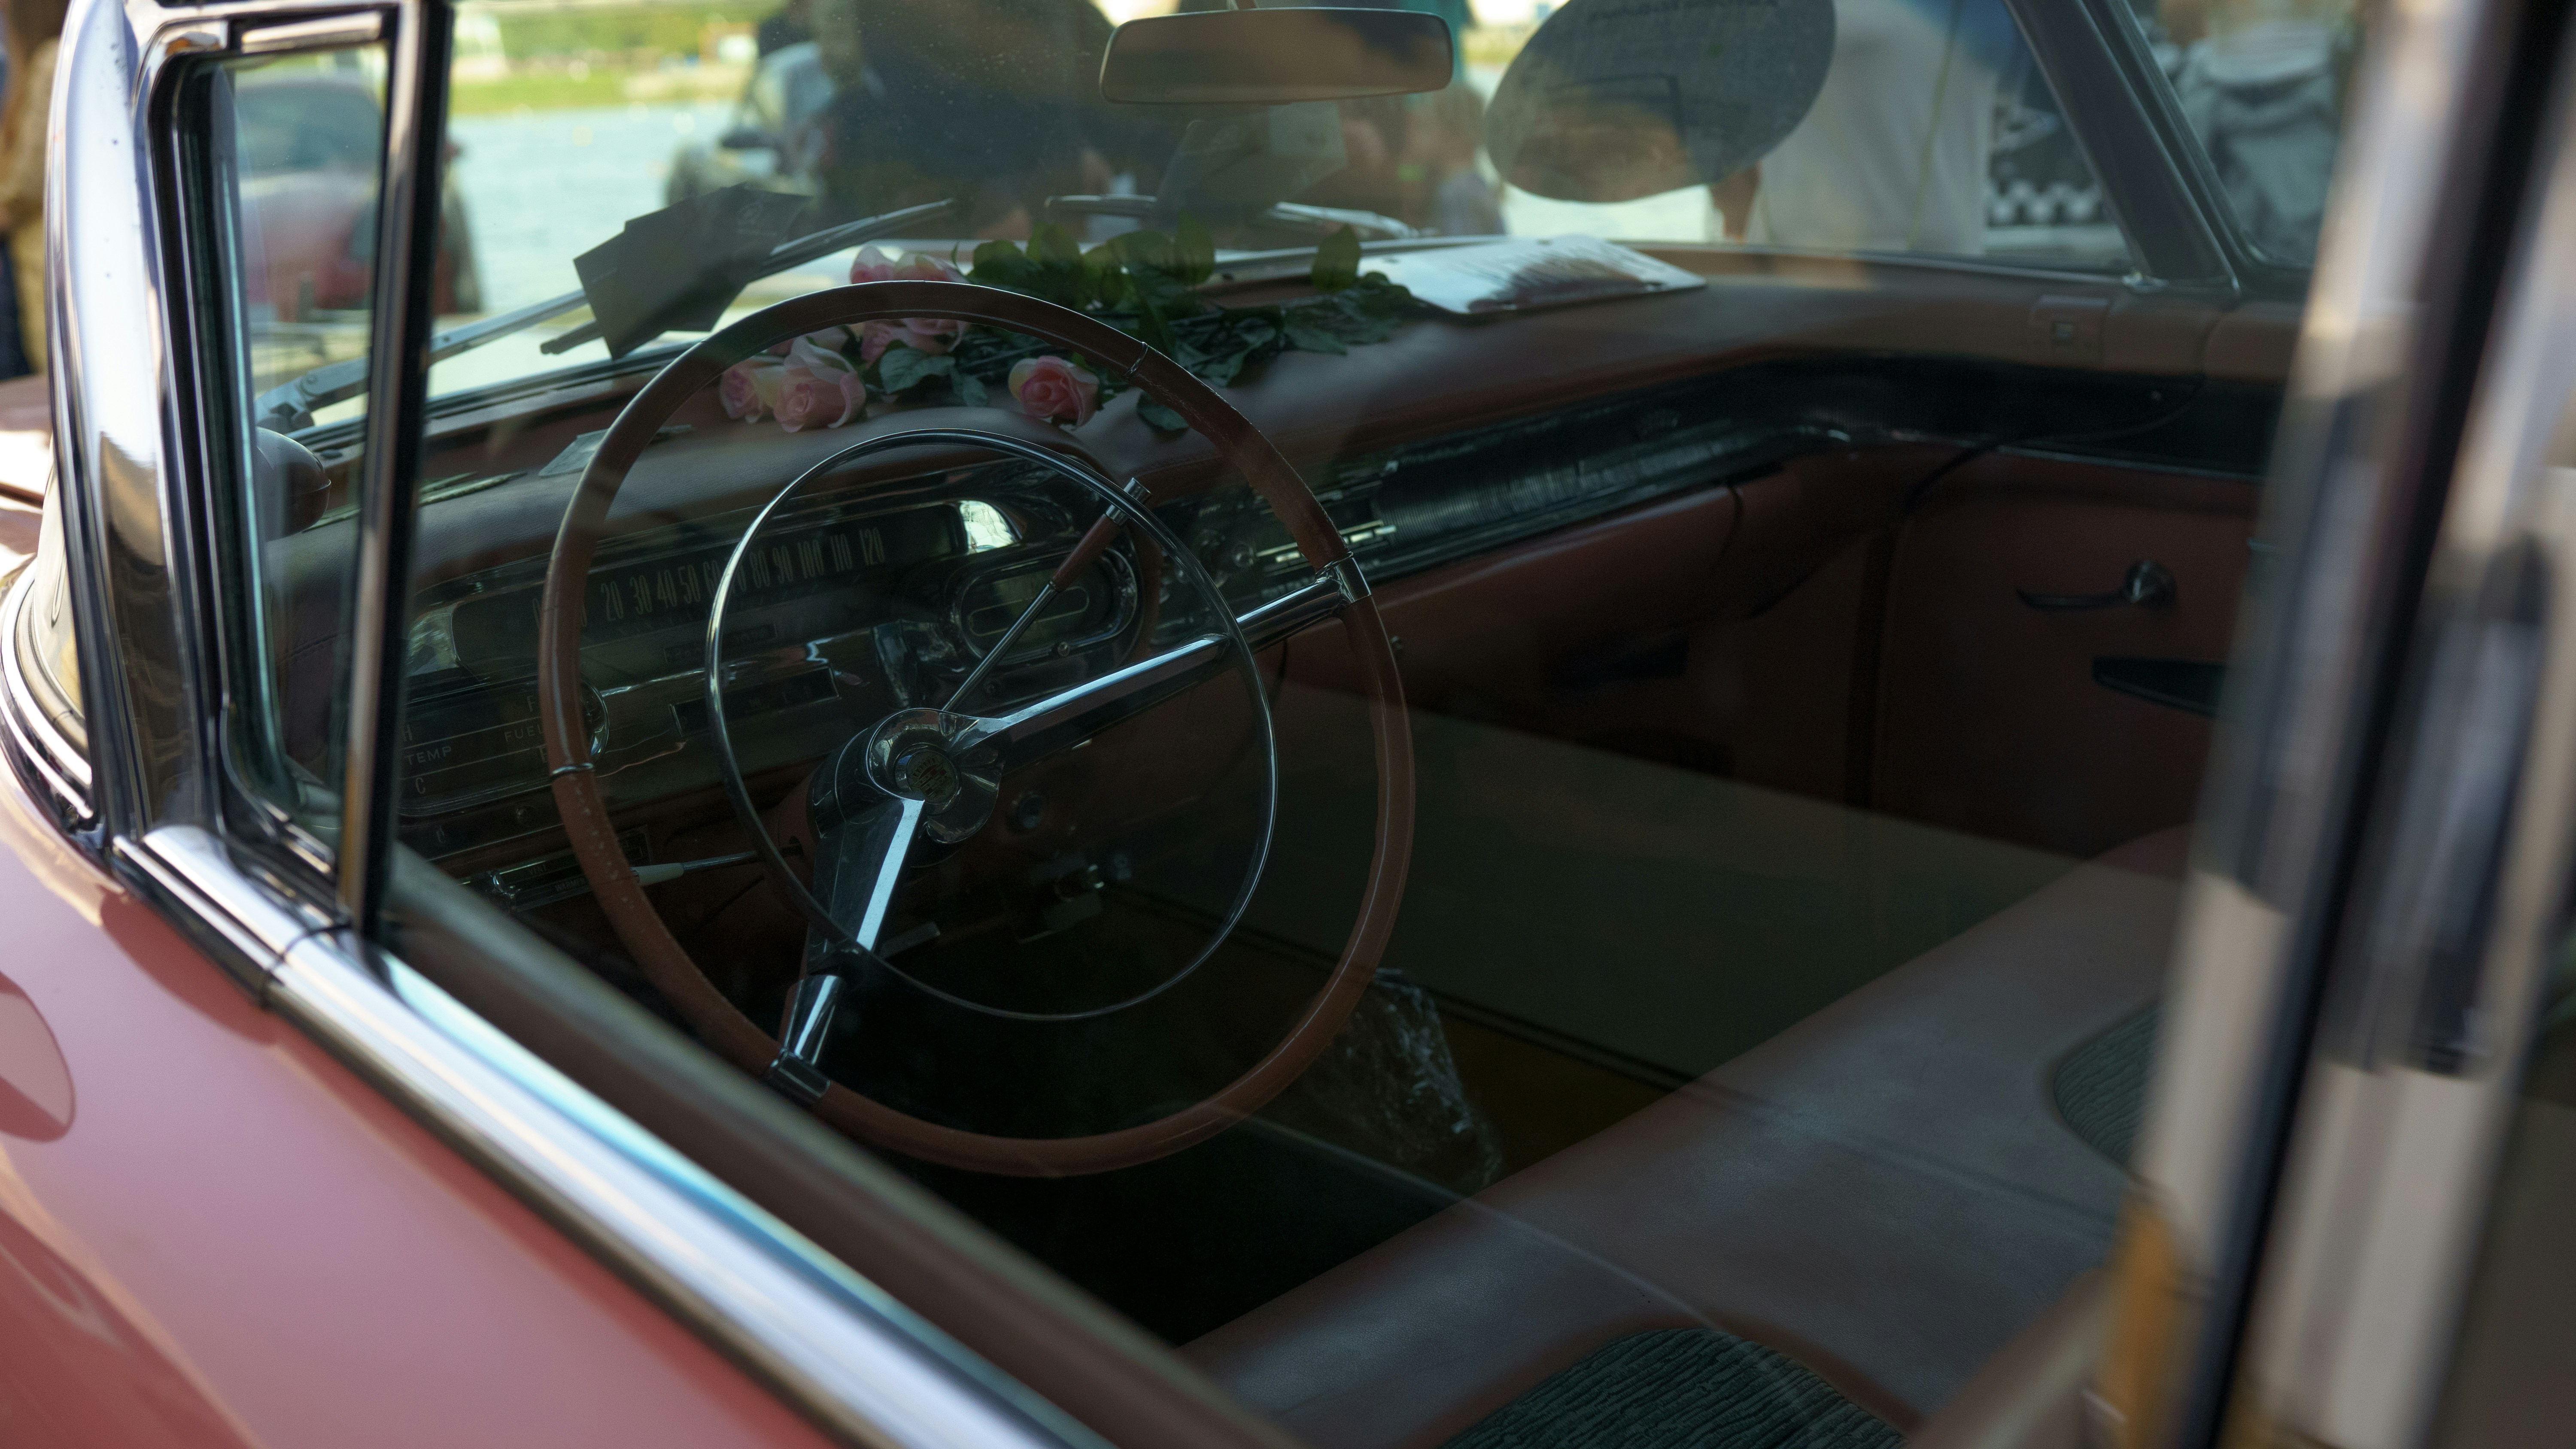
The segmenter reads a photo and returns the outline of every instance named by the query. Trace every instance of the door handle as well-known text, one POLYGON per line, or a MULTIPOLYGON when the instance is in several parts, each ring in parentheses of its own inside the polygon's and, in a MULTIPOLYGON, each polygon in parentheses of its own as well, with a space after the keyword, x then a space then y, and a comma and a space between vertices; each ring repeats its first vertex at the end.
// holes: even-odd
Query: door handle
POLYGON ((2117 589, 2096 594, 2046 594, 2017 588, 2015 592, 2024 605, 2037 610, 2058 612, 2096 610, 2120 607, 2167 608, 2178 600, 2178 583, 2172 571, 2151 559, 2133 562, 2117 589))

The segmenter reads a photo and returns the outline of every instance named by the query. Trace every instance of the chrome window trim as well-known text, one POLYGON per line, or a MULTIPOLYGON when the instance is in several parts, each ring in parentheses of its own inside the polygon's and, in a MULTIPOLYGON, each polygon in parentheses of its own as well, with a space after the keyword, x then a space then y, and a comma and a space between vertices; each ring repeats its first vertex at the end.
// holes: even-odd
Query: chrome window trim
MULTIPOLYGON (((2170 165, 2197 207, 2203 227, 2249 295, 2272 298, 2298 298, 2308 289, 2314 266, 2279 262, 2254 245, 2224 193, 2206 144, 2189 125, 2170 81, 2155 58, 2132 0, 2086 0, 2140 109, 2170 165)), ((2335 161, 2339 170, 2344 159, 2339 153, 2335 161)))
POLYGON ((89 795, 92 779, 89 762, 54 725, 37 702, 25 677, 20 645, 24 616, 39 570, 31 567, 22 569, 0 597, 0 683, 5 683, 5 697, 0 697, 0 716, 5 716, 8 742, 27 770, 52 793, 72 824, 84 823, 94 817, 89 795))
POLYGON ((344 763, 336 848, 336 887, 342 907, 363 936, 378 935, 399 811, 396 735, 405 684, 414 510, 426 411, 431 310, 453 13, 442 0, 394 0, 385 115, 384 169, 376 214, 375 298, 366 386, 365 443, 352 483, 358 494, 355 580, 346 669, 344 763))
POLYGON ((1011 1380, 774 1217, 506 1036, 407 966, 289 903, 241 870, 215 834, 194 826, 166 826, 117 846, 127 878, 225 938, 238 972, 267 1005, 319 1042, 829 1432, 853 1442, 896 1449, 1108 1449, 1105 1441, 1011 1380))
POLYGON ((2094 9, 2102 0, 2054 3, 2049 0, 2006 0, 2006 4, 2137 261, 2136 283, 2149 290, 2162 283, 2235 298, 2241 283, 2184 166, 2171 150, 2125 62, 2125 47, 2094 9), (2100 98, 2112 91, 2126 103, 2100 98))

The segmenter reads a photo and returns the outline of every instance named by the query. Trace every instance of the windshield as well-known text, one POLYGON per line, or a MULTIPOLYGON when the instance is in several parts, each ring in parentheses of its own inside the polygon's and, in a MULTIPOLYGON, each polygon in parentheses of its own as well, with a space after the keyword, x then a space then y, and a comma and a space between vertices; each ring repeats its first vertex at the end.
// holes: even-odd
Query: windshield
MULTIPOLYGON (((1342 226, 1384 251, 1467 237, 1581 235, 1686 248, 1746 246, 1987 256, 2126 271, 2130 255, 2053 97, 1998 0, 1847 0, 1811 49, 1820 88, 1770 64, 1751 75, 1728 70, 1730 45, 1709 42, 1642 109, 1777 115, 1767 145, 1725 156, 1677 121, 1685 162, 1664 169, 1606 166, 1592 150, 1553 171, 1539 152, 1569 74, 1622 105, 1620 84, 1579 70, 1633 68, 1634 57, 1569 54, 1545 2, 1409 0, 1399 7, 1441 15, 1456 36, 1452 82, 1437 91, 1264 108, 1110 104, 1097 79, 1117 24, 1163 13, 1227 8, 1210 0, 791 0, 774 10, 742 4, 459 8, 438 311, 452 333, 582 292, 582 259, 663 209, 733 190, 798 205, 798 233, 940 202, 949 208, 875 244, 967 265, 982 241, 1026 242, 1051 222, 1081 248, 1176 222, 1182 194, 1225 203, 1203 214, 1221 256, 1308 248, 1342 226)), ((433 395, 507 382, 610 356, 588 306, 572 305, 439 351, 433 395)), ((852 277, 855 244, 753 276, 705 325, 852 277)), ((1665 66, 1679 36, 1631 25, 1629 40, 1665 66)), ((320 133, 277 136, 278 148, 328 148, 320 133)), ((1615 128, 1631 152, 1641 144, 1630 107, 1615 128)), ((682 325, 658 334, 668 344, 706 330, 682 325)))

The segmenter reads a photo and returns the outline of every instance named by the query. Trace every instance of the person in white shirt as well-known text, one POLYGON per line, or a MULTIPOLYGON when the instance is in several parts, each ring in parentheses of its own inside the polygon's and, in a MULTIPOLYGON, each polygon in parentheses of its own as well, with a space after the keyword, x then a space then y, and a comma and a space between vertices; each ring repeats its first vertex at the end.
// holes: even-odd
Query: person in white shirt
POLYGON ((1973 255, 1984 251, 1987 174, 1994 136, 1999 63, 2019 39, 1996 0, 1835 0, 1836 30, 1832 63, 1816 101, 1796 129, 1758 163, 1708 188, 1726 237, 1751 243, 1843 251, 1918 251, 1973 255))

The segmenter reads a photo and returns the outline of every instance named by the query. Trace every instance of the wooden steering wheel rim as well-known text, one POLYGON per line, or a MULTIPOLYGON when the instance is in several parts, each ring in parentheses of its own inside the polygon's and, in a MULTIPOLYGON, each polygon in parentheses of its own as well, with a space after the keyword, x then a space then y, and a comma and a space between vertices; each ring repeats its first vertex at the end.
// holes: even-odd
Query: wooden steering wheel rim
MULTIPOLYGON (((1081 313, 1018 293, 955 282, 886 281, 823 290, 774 305, 717 332, 676 357, 621 409, 570 500, 549 560, 539 616, 539 713, 553 791, 573 852, 610 922, 644 973, 714 1051, 755 1077, 764 1075, 781 1050, 776 1039, 719 992, 662 921, 625 857, 590 761, 579 674, 584 587, 617 490, 665 420, 726 370, 780 339, 867 321, 922 317, 981 323, 1054 343, 1123 374, 1212 442, 1280 518, 1306 561, 1319 571, 1347 558, 1347 545, 1277 447, 1208 385, 1142 342, 1081 313)), ((1410 856, 1414 798, 1413 761, 1393 649, 1372 598, 1364 594, 1341 612, 1366 692, 1378 783, 1372 859, 1358 917, 1330 976, 1283 1038, 1247 1071, 1212 1096, 1164 1118, 1115 1131, 1070 1138, 1011 1138, 967 1131, 913 1117, 834 1082, 811 1110, 858 1140, 929 1162, 1004 1175, 1053 1176, 1100 1172, 1153 1160, 1216 1135, 1266 1103, 1311 1065, 1350 1016, 1374 975, 1393 926, 1410 856)), ((1052 445, 1079 452, 1070 438, 1056 434, 1052 445)))

